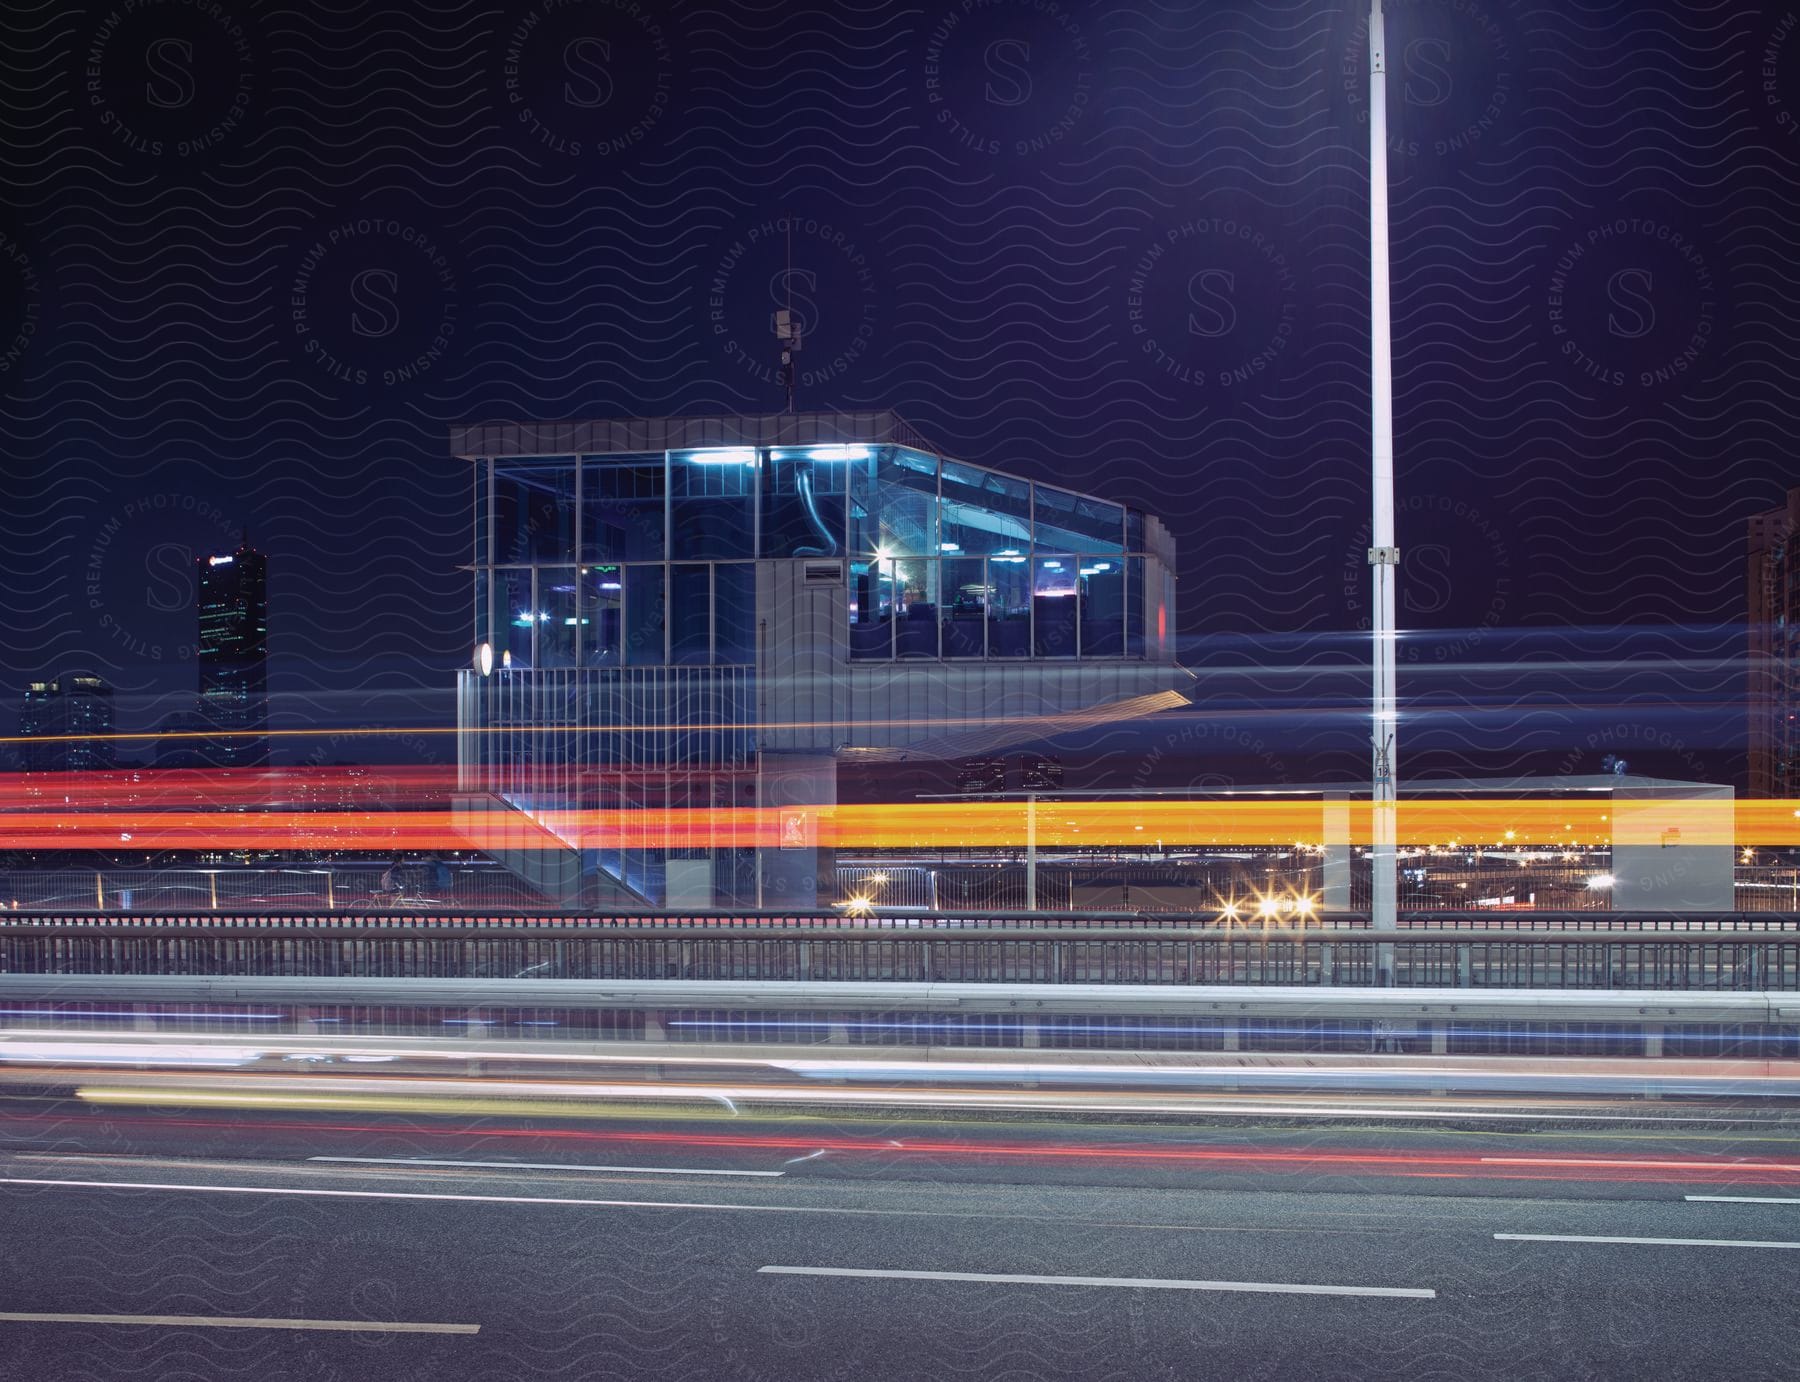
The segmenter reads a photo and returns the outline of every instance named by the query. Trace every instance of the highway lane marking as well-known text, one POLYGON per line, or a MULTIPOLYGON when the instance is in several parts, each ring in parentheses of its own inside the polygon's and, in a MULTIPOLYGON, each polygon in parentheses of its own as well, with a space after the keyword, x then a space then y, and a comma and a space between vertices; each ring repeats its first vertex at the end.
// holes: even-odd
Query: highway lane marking
POLYGON ((826 1206, 790 1206, 676 1201, 672 1202, 566 1197, 518 1196, 433 1192, 384 1191, 289 1187, 269 1187, 147 1182, 119 1182, 34 1178, 0 1177, 0 1185, 17 1185, 118 1190, 154 1190, 176 1192, 375 1199, 610 1207, 637 1207, 722 1211, 831 1214, 878 1216, 946 1217, 933 1212, 826 1206))
POLYGON ((1478 1159, 1484 1163, 1535 1166, 1593 1167, 1723 1171, 1772 1171, 1800 1173, 1800 1164, 1782 1163, 1707 1161, 1657 1161, 1633 1159, 1526 1157, 1484 1156, 1478 1159))
POLYGON ((438 1167, 516 1170, 559 1170, 628 1173, 652 1175, 663 1174, 713 1176, 761 1177, 781 1177, 787 1173, 777 1170, 712 1170, 697 1168, 680 1168, 549 1163, 518 1163, 418 1158, 387 1158, 332 1156, 309 1156, 307 1162, 350 1164, 387 1165, 406 1167, 438 1167))
POLYGON ((91 1324, 215 1328, 242 1328, 352 1332, 419 1333, 473 1335, 481 1330, 478 1324, 423 1322, 394 1322, 281 1318, 225 1317, 176 1315, 130 1315, 36 1312, 0 1312, 0 1322, 91 1324))
POLYGON ((1757 1240, 1715 1240, 1645 1237, 1503 1233, 1493 1234, 1495 1240, 1671 1246, 1760 1248, 1783 1249, 1800 1249, 1800 1242, 1757 1240))
POLYGON ((1695 1195, 1684 1195, 1685 1201, 1696 1202, 1708 1202, 1800 1205, 1800 1198, 1752 1197, 1747 1196, 1695 1195))
POLYGON ((757 1269, 759 1274, 1035 1285, 1139 1288, 1149 1289, 1427 1299, 1437 1298, 1434 1289, 1169 1279, 1038 1275, 765 1265, 757 1269))
POLYGON ((1122 1229, 1217 1233, 1297 1234, 1339 1235, 1417 1233, 1417 1226, 1400 1229, 1361 1226, 1329 1227, 1270 1225, 1226 1225, 1073 1218, 1063 1215, 1008 1214, 978 1211, 811 1206, 559 1197, 281 1187, 0 1177, 0 1186, 15 1185, 112 1190, 133 1190, 361 1199, 730 1211, 839 1215, 869 1217, 907 1217, 984 1220, 1122 1229))

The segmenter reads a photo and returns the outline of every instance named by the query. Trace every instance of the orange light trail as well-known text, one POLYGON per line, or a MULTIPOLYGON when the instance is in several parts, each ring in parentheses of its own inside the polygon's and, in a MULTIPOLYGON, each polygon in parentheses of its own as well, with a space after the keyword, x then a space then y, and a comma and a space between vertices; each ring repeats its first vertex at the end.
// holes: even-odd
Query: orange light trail
MULTIPOLYGON (((1146 800, 1074 799, 1030 805, 1024 801, 939 801, 780 808, 642 806, 540 810, 531 817, 471 793, 471 809, 454 809, 443 783, 421 782, 415 790, 437 798, 391 810, 270 808, 267 802, 294 800, 295 790, 251 783, 155 794, 155 801, 120 803, 116 787, 85 805, 74 792, 51 804, 19 787, 17 777, 0 789, 0 849, 117 849, 123 837, 135 848, 280 850, 312 847, 326 831, 334 848, 483 849, 630 847, 776 847, 797 822, 807 842, 834 849, 899 850, 985 847, 1019 849, 1033 833, 1038 849, 1244 846, 1281 850, 1309 844, 1371 842, 1371 807, 1365 800, 1334 808, 1349 820, 1328 832, 1326 804, 1306 799, 1146 800)), ((1800 803, 1793 801, 1594 801, 1426 799, 1404 800, 1399 807, 1399 842, 1409 848, 1555 853, 1619 845, 1800 846, 1800 803)))

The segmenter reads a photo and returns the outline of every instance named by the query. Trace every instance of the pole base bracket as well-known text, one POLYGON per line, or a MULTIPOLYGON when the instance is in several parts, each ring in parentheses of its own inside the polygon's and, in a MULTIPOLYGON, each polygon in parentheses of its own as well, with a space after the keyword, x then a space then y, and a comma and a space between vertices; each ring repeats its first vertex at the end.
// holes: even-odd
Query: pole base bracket
POLYGON ((1373 565, 1380 565, 1397 566, 1399 562, 1400 549, 1396 546, 1368 547, 1368 564, 1373 565))

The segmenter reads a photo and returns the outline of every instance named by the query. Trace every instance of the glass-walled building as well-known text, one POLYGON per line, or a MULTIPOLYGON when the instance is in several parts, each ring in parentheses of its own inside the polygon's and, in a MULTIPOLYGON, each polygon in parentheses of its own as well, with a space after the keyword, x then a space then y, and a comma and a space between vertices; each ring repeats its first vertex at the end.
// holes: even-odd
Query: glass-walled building
MULTIPOLYGON (((474 426, 455 430, 451 449, 470 464, 472 645, 478 650, 459 702, 464 783, 555 831, 571 805, 767 804, 784 790, 819 806, 835 799, 825 764, 847 748, 906 747, 929 753, 935 720, 964 731, 984 719, 1026 735, 1042 716, 1173 692, 1174 564, 1169 535, 1157 519, 1105 499, 941 457, 891 413, 815 414, 474 426)), ((770 901, 770 858, 722 860, 713 849, 688 862, 627 841, 597 850, 573 839, 583 879, 603 873, 650 900, 770 901)))
POLYGON ((845 585, 849 660, 1046 658, 1168 660, 1173 575, 1167 536, 1156 519, 1114 503, 889 443, 696 448, 612 455, 482 457, 474 465, 476 643, 488 643, 503 665, 539 668, 754 664, 753 614, 758 560, 818 560, 818 579, 845 585), (825 560, 841 563, 827 578, 825 560))

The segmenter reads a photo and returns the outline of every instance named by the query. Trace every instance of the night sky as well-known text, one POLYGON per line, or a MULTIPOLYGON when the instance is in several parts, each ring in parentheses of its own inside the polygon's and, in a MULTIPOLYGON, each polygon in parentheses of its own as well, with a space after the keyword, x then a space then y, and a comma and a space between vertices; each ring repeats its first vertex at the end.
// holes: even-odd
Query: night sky
MULTIPOLYGON (((445 724, 452 669, 467 663, 468 474, 445 440, 454 421, 777 410, 768 314, 789 295, 808 327, 800 406, 894 409, 948 453, 1140 505, 1164 516, 1179 543, 1182 650, 1214 715, 1132 738, 1128 776, 1149 780, 1178 758, 1213 757, 1240 776, 1298 782, 1355 769, 1356 639, 1367 612, 1367 104, 1362 3, 608 3, 52 3, 9 6, 0 52, 4 203, 0 210, 0 569, 3 683, 88 671, 120 687, 122 728, 145 728, 192 696, 192 556, 250 540, 269 554, 277 725, 445 724)), ((1402 766, 1590 771, 1608 750, 1680 776, 1740 773, 1745 519, 1800 481, 1792 371, 1800 290, 1800 26, 1790 5, 1394 0, 1389 9, 1397 447, 1403 626, 1402 694, 1414 708, 1402 766)), ((309 742, 278 756, 445 758, 448 742, 415 734, 380 747, 309 742)))

